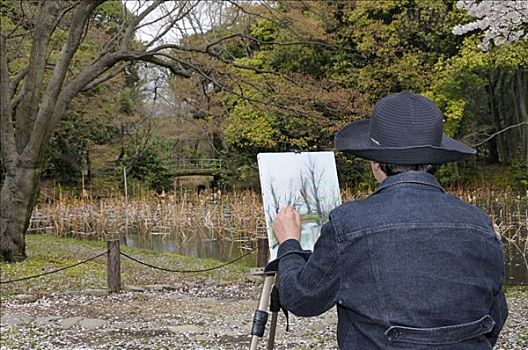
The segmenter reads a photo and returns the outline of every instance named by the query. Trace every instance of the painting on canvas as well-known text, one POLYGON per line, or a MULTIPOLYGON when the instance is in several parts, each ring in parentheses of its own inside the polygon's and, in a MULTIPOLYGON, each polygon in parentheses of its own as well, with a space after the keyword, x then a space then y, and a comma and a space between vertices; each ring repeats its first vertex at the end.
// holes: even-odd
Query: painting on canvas
POLYGON ((300 212, 302 222, 301 245, 304 249, 312 250, 316 241, 319 236, 322 225, 327 222, 330 211, 341 203, 340 193, 334 156, 333 152, 304 152, 292 153, 258 153, 258 162, 264 209, 270 249, 270 260, 276 259, 278 244, 272 230, 273 223, 280 208, 288 206, 293 206, 300 212))

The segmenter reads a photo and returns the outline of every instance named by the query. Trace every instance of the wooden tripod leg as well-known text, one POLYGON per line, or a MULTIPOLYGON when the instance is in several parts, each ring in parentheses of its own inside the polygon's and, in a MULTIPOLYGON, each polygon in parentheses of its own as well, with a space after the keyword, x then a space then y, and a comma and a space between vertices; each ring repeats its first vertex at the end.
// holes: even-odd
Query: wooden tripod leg
POLYGON ((270 325, 270 329, 268 339, 268 345, 267 350, 273 350, 275 341, 276 330, 278 317, 278 314, 281 309, 278 286, 279 279, 276 273, 275 278, 275 282, 270 294, 270 303, 269 308, 272 316, 270 325))
POLYGON ((271 320, 269 333, 268 340, 267 350, 273 350, 274 346, 276 330, 278 316, 278 312, 272 312, 272 316, 271 320))
POLYGON ((269 304, 271 291, 273 284, 275 280, 275 273, 270 275, 266 275, 259 303, 258 308, 255 312, 251 332, 252 337, 250 346, 250 350, 256 350, 257 348, 258 339, 263 336, 268 315, 267 309, 269 304))

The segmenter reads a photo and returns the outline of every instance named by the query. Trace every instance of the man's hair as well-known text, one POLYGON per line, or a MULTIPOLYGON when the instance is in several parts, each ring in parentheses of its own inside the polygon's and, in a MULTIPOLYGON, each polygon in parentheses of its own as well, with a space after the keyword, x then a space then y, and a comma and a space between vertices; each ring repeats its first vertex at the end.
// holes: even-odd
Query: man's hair
POLYGON ((381 170, 388 176, 396 175, 404 172, 411 171, 420 171, 428 173, 434 175, 437 169, 437 165, 427 164, 398 164, 380 163, 381 170))

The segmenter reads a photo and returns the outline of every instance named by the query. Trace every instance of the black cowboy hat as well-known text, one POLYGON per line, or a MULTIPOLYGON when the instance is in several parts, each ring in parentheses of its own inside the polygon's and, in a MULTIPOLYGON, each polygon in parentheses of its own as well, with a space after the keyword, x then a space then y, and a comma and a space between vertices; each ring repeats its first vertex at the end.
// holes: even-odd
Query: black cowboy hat
POLYGON ((476 150, 443 134, 443 114, 432 101, 422 96, 407 92, 401 92, 384 97, 376 103, 371 118, 354 122, 346 126, 335 135, 335 149, 356 155, 360 157, 382 163, 401 164, 439 164, 458 160, 476 153, 476 150))

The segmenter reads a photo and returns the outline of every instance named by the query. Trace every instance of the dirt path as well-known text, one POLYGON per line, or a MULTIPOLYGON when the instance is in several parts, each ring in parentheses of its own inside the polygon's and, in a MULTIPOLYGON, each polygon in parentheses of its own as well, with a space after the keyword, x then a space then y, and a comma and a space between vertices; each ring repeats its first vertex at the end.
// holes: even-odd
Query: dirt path
MULTIPOLYGON (((178 291, 159 291, 129 292, 118 295, 101 296, 71 295, 66 294, 49 296, 30 303, 15 301, 4 303, 2 309, 2 349, 189 349, 240 349, 249 347, 251 319, 257 303, 257 298, 225 298, 231 289, 252 287, 248 285, 236 285, 209 288, 209 296, 196 296, 192 287, 185 293, 178 291)), ((310 319, 292 318, 291 323, 291 331, 285 335, 285 318, 281 315, 279 321, 277 349, 336 349, 334 333, 336 320, 335 313, 331 312, 322 317, 310 319)))
MULTIPOLYGON (((83 349, 229 349, 237 350, 249 348, 251 319, 257 303, 258 285, 247 282, 242 284, 234 283, 197 287, 183 283, 178 290, 160 291, 127 292, 116 295, 99 296, 71 293, 54 294, 31 302, 13 300, 2 304, 1 350, 48 349, 66 350, 83 349)), ((315 318, 304 318, 290 317, 290 332, 285 332, 285 317, 280 314, 276 349, 336 349, 335 332, 337 318, 333 309, 322 316, 315 318)), ((517 350, 526 349, 528 345, 528 300, 521 297, 510 299, 511 314, 506 328, 496 349, 508 349, 517 350)), ((260 348, 265 348, 264 341, 260 341, 260 348)), ((163 287, 150 286, 159 289, 163 287)))
MULTIPOLYGON (((59 350, 164 349, 225 349, 240 350, 249 348, 249 332, 254 311, 257 306, 261 284, 248 276, 248 266, 235 264, 207 273, 185 275, 154 270, 127 260, 122 260, 122 283, 133 290, 109 296, 104 288, 106 284, 105 258, 99 258, 74 269, 18 283, 2 284, 0 290, 0 350, 59 350)), ((77 262, 104 251, 105 245, 100 242, 83 242, 40 235, 29 235, 27 241, 30 258, 19 264, 0 264, 3 281, 40 273, 77 262)), ((337 320, 334 309, 315 319, 290 317, 290 332, 285 333, 285 317, 280 313, 276 349, 337 349, 335 334, 337 320)), ((507 296, 510 309, 510 316, 496 349, 511 350, 528 349, 528 288, 509 290, 507 296)), ((162 254, 127 248, 126 253, 155 265, 174 268, 193 269, 217 266, 220 262, 189 258, 171 254, 162 254)), ((261 341, 259 349, 265 349, 265 341, 261 341)))

